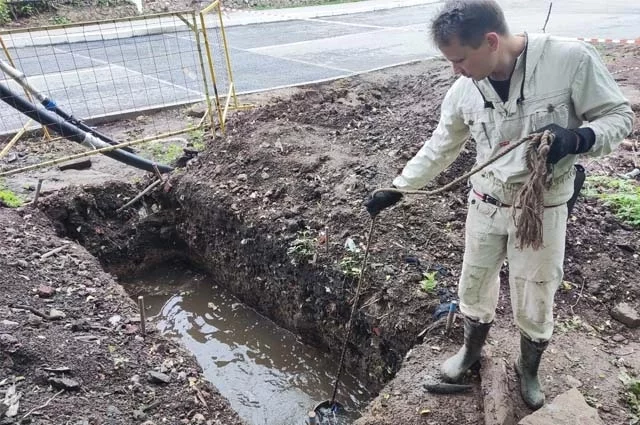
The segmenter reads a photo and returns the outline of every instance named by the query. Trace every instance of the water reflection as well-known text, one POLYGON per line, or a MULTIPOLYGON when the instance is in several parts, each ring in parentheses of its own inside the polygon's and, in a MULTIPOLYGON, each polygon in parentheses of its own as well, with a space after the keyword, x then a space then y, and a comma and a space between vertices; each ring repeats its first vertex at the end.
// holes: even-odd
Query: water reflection
MULTIPOLYGON (((180 339, 196 357, 206 376, 230 402, 233 408, 249 423, 264 425, 302 424, 306 413, 317 403, 331 397, 337 365, 335 360, 320 352, 299 342, 295 336, 241 303, 222 288, 212 283, 209 277, 186 270, 167 268, 125 285, 133 296, 144 295, 148 318, 154 317, 160 331, 180 339)), ((337 399, 346 406, 354 420, 357 416, 357 411, 365 406, 370 396, 365 387, 353 377, 346 374, 341 382, 337 399)))

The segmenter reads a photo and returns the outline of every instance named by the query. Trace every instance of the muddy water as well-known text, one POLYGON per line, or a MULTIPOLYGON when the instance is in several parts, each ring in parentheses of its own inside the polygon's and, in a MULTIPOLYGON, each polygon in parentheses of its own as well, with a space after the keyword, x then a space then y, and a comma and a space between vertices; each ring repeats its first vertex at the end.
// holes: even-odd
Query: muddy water
MULTIPOLYGON (((184 269, 167 267, 130 282, 123 283, 132 296, 144 295, 147 317, 154 320, 161 332, 179 339, 196 357, 206 376, 230 402, 233 408, 250 424, 268 425, 303 424, 307 412, 321 401, 331 398, 337 365, 337 361, 299 341, 294 334, 283 329, 240 302, 206 276, 184 269)), ((364 386, 352 376, 347 376, 341 381, 336 399, 346 407, 348 418, 344 418, 340 423, 349 423, 358 417, 357 411, 364 407, 371 397, 364 386)))

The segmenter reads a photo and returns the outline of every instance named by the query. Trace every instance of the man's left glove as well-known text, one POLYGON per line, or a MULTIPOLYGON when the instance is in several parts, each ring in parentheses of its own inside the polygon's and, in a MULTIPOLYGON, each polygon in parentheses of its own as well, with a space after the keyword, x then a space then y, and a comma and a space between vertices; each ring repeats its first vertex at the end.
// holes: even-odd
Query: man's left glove
POLYGON ((371 217, 375 217, 380 211, 393 205, 399 201, 403 197, 402 193, 386 190, 378 192, 365 203, 365 206, 371 217))
POLYGON ((555 137, 550 149, 547 158, 547 162, 552 164, 556 163, 569 154, 578 154, 588 152, 592 147, 595 142, 595 133, 589 127, 584 127, 573 130, 564 128, 555 124, 550 124, 536 131, 543 132, 548 129, 555 137))

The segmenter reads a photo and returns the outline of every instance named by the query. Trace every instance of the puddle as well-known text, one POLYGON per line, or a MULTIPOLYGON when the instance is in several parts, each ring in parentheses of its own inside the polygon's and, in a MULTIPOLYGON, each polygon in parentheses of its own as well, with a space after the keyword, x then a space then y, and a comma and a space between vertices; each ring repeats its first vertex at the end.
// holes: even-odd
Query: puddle
MULTIPOLYGON (((148 319, 153 319, 161 332, 178 339, 195 355, 207 378, 229 401, 242 418, 251 424, 268 425, 303 424, 307 414, 317 403, 331 398, 337 366, 337 360, 299 341, 296 335, 282 328, 245 305, 217 284, 208 276, 180 268, 165 267, 134 281, 122 282, 133 298, 143 294, 148 319)), ((343 374, 336 399, 346 407, 347 417, 340 423, 351 423, 372 397, 363 384, 352 376, 343 374)))

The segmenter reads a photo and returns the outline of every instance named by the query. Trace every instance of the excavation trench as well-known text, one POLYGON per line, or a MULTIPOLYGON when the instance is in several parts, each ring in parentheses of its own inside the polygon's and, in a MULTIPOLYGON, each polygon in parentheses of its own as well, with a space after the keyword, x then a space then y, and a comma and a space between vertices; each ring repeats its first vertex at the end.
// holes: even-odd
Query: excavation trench
MULTIPOLYGON (((361 204, 374 188, 387 184, 397 165, 418 145, 421 137, 434 129, 437 103, 428 101, 446 88, 448 78, 437 63, 428 63, 430 84, 424 83, 425 67, 415 67, 403 78, 389 80, 388 85, 361 77, 352 80, 353 90, 346 89, 344 80, 323 88, 300 89, 285 100, 275 101, 271 106, 237 113, 230 119, 227 136, 208 141, 207 148, 182 169, 170 174, 167 181, 129 207, 119 210, 152 182, 146 179, 138 184, 108 183, 99 186, 69 188, 43 202, 42 207, 56 225, 59 234, 79 242, 100 261, 105 270, 127 281, 170 261, 180 261, 206 274, 211 282, 320 353, 310 356, 330 359, 329 367, 306 365, 307 369, 317 369, 330 382, 335 377, 356 294, 357 280, 371 223, 361 204), (395 101, 399 112, 410 105, 411 125, 406 125, 404 114, 395 115, 395 101), (420 105, 407 101, 406 91, 426 100, 420 105), (388 142, 388 134, 397 134, 396 142, 388 142), (372 125, 377 120, 390 128, 372 125)), ((460 263, 463 241, 459 234, 464 224, 464 194, 460 188, 429 201, 407 202, 382 217, 372 241, 369 264, 344 354, 345 371, 359 379, 353 389, 375 396, 398 371, 405 357, 431 323, 437 306, 451 299, 456 276, 451 272, 460 263), (425 276, 430 276, 437 287, 425 289, 425 276)), ((442 177, 446 183, 471 168, 474 153, 469 149, 442 177)), ((349 405, 351 397, 348 389, 338 401, 349 405)), ((318 402, 332 397, 326 387, 318 402)), ((357 399, 356 409, 368 398, 357 399)))
MULTIPOLYGON (((220 390, 243 419, 252 424, 302 423, 304 417, 319 401, 329 398, 332 393, 336 369, 335 362, 330 354, 305 344, 294 334, 284 329, 241 302, 209 275, 195 270, 184 264, 162 266, 123 282, 125 289, 135 298, 142 295, 148 316, 162 333, 178 340, 194 355, 203 369, 205 377, 220 390)), ((341 380, 338 399, 346 408, 340 423, 349 423, 358 417, 359 410, 365 407, 371 396, 365 384, 348 373, 341 380)))
MULTIPOLYGON (((317 403, 331 398, 350 309, 348 299, 355 291, 355 282, 346 282, 329 269, 291 261, 288 245, 270 235, 258 224, 248 223, 222 206, 202 205, 193 191, 193 197, 174 197, 174 192, 160 192, 124 214, 116 212, 118 206, 136 194, 138 189, 121 182, 98 187, 69 189, 60 196, 50 199, 43 207, 55 224, 59 234, 77 240, 100 260, 105 270, 114 274, 132 297, 144 296, 147 314, 159 331, 179 340, 195 355, 207 378, 230 402, 233 408, 249 423, 272 424, 301 422, 317 403)), ((350 423, 355 420, 397 365, 395 356, 386 359, 380 356, 381 341, 373 343, 365 315, 358 312, 352 330, 343 374, 336 399, 346 407, 346 416, 338 423, 350 423)))

